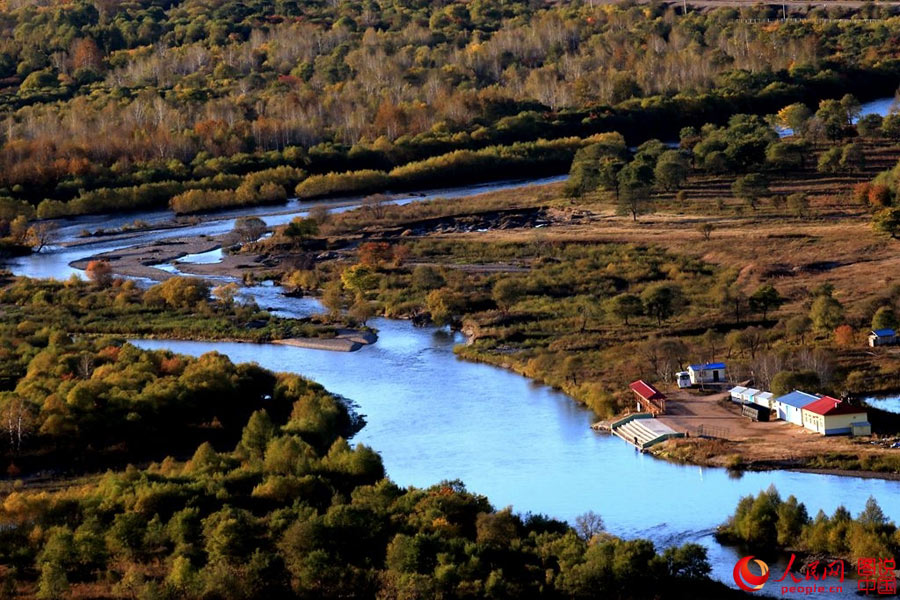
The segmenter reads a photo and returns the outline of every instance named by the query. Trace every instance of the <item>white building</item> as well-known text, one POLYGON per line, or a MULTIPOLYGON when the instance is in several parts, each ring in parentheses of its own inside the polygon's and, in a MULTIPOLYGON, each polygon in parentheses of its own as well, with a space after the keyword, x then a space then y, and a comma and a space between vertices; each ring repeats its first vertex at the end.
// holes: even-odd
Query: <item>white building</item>
POLYGON ((748 388, 742 386, 736 386, 729 391, 731 400, 737 403, 742 403, 743 401, 741 394, 748 388))
POLYGON ((802 408, 802 416, 803 426, 808 429, 824 435, 839 435, 843 434, 862 435, 871 435, 871 426, 868 421, 865 409, 851 405, 846 402, 828 396, 824 396, 802 408))
POLYGON ((721 363, 711 363, 692 365, 689 366, 688 371, 692 385, 697 385, 707 383, 724 383, 726 380, 726 364, 721 363))

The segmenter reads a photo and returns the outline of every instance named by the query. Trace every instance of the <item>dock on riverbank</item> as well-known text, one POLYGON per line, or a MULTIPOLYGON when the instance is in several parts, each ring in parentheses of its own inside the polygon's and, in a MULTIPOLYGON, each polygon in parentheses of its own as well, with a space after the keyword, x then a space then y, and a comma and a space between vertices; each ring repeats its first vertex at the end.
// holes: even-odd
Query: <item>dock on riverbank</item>
POLYGON ((649 413, 634 413, 609 424, 610 431, 618 437, 624 440, 642 452, 651 446, 672 438, 684 437, 683 433, 676 431, 649 413))

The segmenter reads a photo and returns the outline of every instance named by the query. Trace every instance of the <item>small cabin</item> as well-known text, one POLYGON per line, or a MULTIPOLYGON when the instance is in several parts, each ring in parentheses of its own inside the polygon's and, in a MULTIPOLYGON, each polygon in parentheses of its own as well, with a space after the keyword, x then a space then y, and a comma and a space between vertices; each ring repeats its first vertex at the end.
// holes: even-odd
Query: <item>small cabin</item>
POLYGON ((829 396, 824 396, 802 408, 802 426, 812 431, 826 435, 845 435, 854 433, 854 424, 859 423, 856 427, 857 431, 856 435, 866 435, 861 432, 868 428, 871 433, 871 427, 868 422, 866 410, 829 396))
POLYGON ((774 409, 777 415, 777 418, 803 427, 802 408, 819 399, 817 396, 796 390, 788 394, 778 397, 774 399, 774 409))
POLYGON ((754 402, 761 405, 768 407, 770 410, 774 408, 774 395, 770 392, 764 391, 758 393, 754 395, 754 402))
POLYGON ((741 395, 747 388, 743 386, 735 386, 729 390, 730 398, 733 402, 740 403, 744 402, 741 395))
POLYGON ((688 371, 692 385, 697 385, 709 383, 721 383, 726 381, 726 367, 725 363, 708 363, 704 364, 689 365, 688 371))
POLYGON ((742 416, 748 417, 751 421, 765 422, 769 421, 770 411, 768 407, 753 403, 744 403, 741 408, 742 416))
POLYGON ((636 396, 636 412, 648 412, 655 416, 659 414, 665 413, 666 401, 666 397, 652 385, 642 380, 638 380, 630 384, 630 388, 636 396))
POLYGON ((871 424, 867 421, 856 421, 851 423, 851 436, 867 436, 871 435, 871 424))
POLYGON ((746 388, 741 394, 741 403, 754 403, 757 401, 755 399, 757 395, 761 393, 761 391, 757 389, 753 388, 746 388))
POLYGON ((873 347, 891 345, 897 344, 897 335, 895 329, 877 329, 871 331, 868 337, 869 346, 873 347))

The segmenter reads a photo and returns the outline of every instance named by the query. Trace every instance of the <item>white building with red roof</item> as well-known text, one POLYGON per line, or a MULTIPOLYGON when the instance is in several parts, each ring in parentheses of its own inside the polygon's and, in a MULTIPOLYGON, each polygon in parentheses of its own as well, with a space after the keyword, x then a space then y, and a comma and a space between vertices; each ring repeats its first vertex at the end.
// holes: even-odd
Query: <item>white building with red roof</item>
POLYGON ((871 426, 868 421, 866 409, 828 396, 824 396, 802 407, 802 425, 809 430, 826 435, 839 435, 843 434, 862 435, 871 435, 871 426))

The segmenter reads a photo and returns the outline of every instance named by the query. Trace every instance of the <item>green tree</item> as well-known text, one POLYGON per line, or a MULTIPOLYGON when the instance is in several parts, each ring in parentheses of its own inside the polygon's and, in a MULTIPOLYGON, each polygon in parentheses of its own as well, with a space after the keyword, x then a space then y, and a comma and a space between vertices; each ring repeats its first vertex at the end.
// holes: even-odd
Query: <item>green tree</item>
POLYGON ((821 295, 814 300, 810 310, 810 318, 817 329, 824 331, 832 331, 843 322, 843 307, 840 302, 830 296, 821 295))
POLYGON ((819 377, 814 371, 788 371, 779 371, 772 379, 770 383, 770 390, 776 397, 784 395, 796 390, 814 390, 820 386, 821 382, 819 377))
POLYGON ((690 167, 688 160, 681 151, 675 150, 668 150, 661 154, 656 164, 654 171, 654 175, 657 185, 668 191, 674 190, 680 187, 686 179, 689 173, 690 167))
POLYGON ((44 89, 54 88, 58 87, 59 81, 56 75, 48 69, 31 72, 22 82, 19 89, 24 92, 35 92, 44 89))
POLYGON ((841 101, 831 99, 821 100, 815 116, 824 126, 826 136, 833 141, 842 138, 849 123, 847 115, 847 108, 843 106, 841 101))
POLYGON ((840 105, 843 110, 847 125, 851 125, 856 119, 858 119, 861 113, 861 104, 857 98, 851 94, 848 93, 843 96, 840 101, 840 105))
POLYGON ((806 334, 812 329, 812 320, 806 315, 797 315, 788 319, 785 325, 785 332, 789 335, 797 339, 802 343, 806 334))
POLYGON ((843 152, 841 147, 831 147, 823 152, 818 159, 817 169, 820 173, 833 174, 838 172, 841 168, 841 160, 843 152))
POLYGON ((659 283, 649 285, 642 293, 641 298, 645 311, 656 318, 659 326, 661 326, 663 320, 667 319, 675 314, 680 308, 683 301, 683 294, 680 287, 673 284, 659 283))
POLYGON ((427 291, 443 287, 446 283, 444 278, 439 269, 429 265, 417 265, 414 269, 411 275, 411 284, 414 289, 422 291, 427 291))
POLYGON ((881 133, 886 137, 893 140, 900 140, 900 113, 892 112, 885 117, 882 123, 881 129, 881 133))
POLYGON ((776 114, 776 124, 780 127, 792 130, 794 134, 802 137, 805 136, 808 122, 812 115, 812 113, 806 105, 801 103, 794 103, 783 108, 776 114))
POLYGON ((874 497, 870 496, 867 500, 864 508, 858 516, 858 521, 865 527, 871 530, 876 531, 885 526, 889 522, 874 497))
POLYGON ((843 170, 852 172, 860 170, 864 168, 866 162, 862 144, 856 143, 852 143, 844 146, 841 151, 841 157, 839 162, 840 166, 843 170))
POLYGON ((339 280, 333 280, 324 285, 323 294, 321 300, 322 304, 326 308, 333 319, 337 318, 340 314, 344 306, 343 283, 339 280))
POLYGON ((900 207, 886 208, 874 214, 872 222, 875 231, 889 235, 893 239, 900 238, 900 207))
POLYGON ((762 312, 764 321, 766 319, 768 311, 781 305, 784 301, 776 289, 770 284, 764 284, 757 289, 749 298, 749 303, 751 310, 758 312, 762 312))
POLYGON ((616 203, 620 203, 620 192, 621 188, 619 174, 626 164, 623 160, 613 157, 604 157, 601 161, 597 168, 597 183, 598 189, 614 193, 616 203))
POLYGON ((592 144, 578 150, 574 157, 565 189, 566 194, 570 196, 581 196, 600 187, 605 187, 607 174, 602 172, 610 164, 621 163, 621 157, 625 151, 624 139, 621 144, 599 143, 592 144))
POLYGON ((666 571, 669 577, 695 579, 702 579, 708 576, 711 571, 707 550, 704 546, 694 543, 687 543, 677 547, 669 547, 663 552, 662 559, 666 566, 666 571))
POLYGON ((621 169, 618 175, 619 185, 619 201, 621 209, 632 216, 634 222, 638 216, 647 211, 649 207, 651 190, 654 182, 654 172, 651 166, 642 161, 634 160, 621 169))
POLYGON ((251 460, 262 460, 269 442, 275 434, 276 429, 269 416, 265 410, 258 410, 252 413, 246 425, 243 430, 240 445, 241 449, 245 452, 251 460))
POLYGON ((349 315, 364 326, 366 325, 367 321, 375 315, 375 310, 371 303, 363 298, 358 298, 350 308, 349 311, 349 315))
POLYGON ((858 121, 856 125, 859 136, 865 138, 874 138, 879 136, 882 131, 883 121, 883 117, 880 115, 872 113, 861 117, 858 121))
POLYGON ((309 218, 296 217, 283 229, 283 235, 296 244, 301 245, 308 239, 319 233, 319 225, 316 220, 309 218))
POLYGON ((898 329, 898 321, 897 316, 892 307, 886 306, 882 306, 874 313, 871 324, 872 329, 898 329))
POLYGON ((781 547, 796 546, 801 538, 804 528, 809 522, 809 518, 805 505, 801 503, 792 495, 777 507, 777 520, 776 524, 777 542, 781 547))
POLYGON ((741 177, 738 177, 732 185, 732 193, 738 198, 744 200, 750 204, 751 208, 756 209, 758 201, 763 197, 770 194, 768 179, 763 175, 759 173, 751 173, 741 177))
POLYGON ((358 264, 347 268, 341 273, 341 278, 344 288, 354 293, 358 298, 365 297, 365 293, 374 288, 377 283, 377 278, 372 268, 366 265, 358 264))
POLYGON ((47 562, 40 565, 40 576, 38 582, 37 598, 40 600, 57 600, 66 596, 69 590, 69 584, 65 569, 57 563, 47 562))
POLYGON ((521 284, 517 279, 509 278, 504 278, 495 282, 492 289, 492 297, 498 306, 504 313, 508 312, 511 307, 522 298, 524 294, 524 290, 521 284))
POLYGON ((810 146, 807 142, 779 141, 768 146, 766 150, 766 162, 773 167, 777 169, 788 170, 806 167, 806 158, 810 151, 810 146))
POLYGON ((787 206, 796 216, 801 217, 805 216, 808 212, 809 208, 809 204, 808 195, 803 192, 795 192, 797 193, 790 194, 787 199, 787 206))
POLYGON ((606 307, 609 314, 622 321, 627 325, 629 324, 629 319, 643 314, 644 307, 640 297, 632 294, 620 294, 607 301, 606 307))

